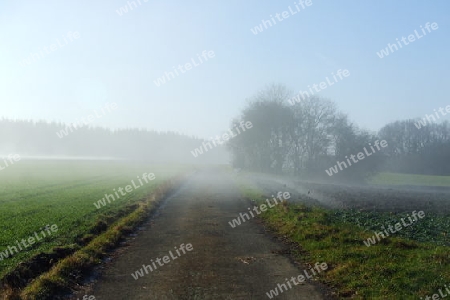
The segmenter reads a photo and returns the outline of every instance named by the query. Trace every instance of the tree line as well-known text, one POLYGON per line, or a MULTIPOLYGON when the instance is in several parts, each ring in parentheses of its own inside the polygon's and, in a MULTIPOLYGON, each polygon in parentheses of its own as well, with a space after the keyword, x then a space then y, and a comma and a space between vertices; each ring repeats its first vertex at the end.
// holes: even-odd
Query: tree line
POLYGON ((284 173, 318 179, 330 178, 326 171, 340 162, 349 161, 350 156, 364 151, 383 140, 387 143, 386 147, 361 160, 335 175, 333 179, 345 181, 362 181, 381 171, 422 174, 450 175, 450 155, 450 129, 447 122, 429 124, 428 126, 417 126, 418 119, 412 120, 398 121, 388 124, 377 132, 366 131, 350 121, 348 116, 338 110, 334 102, 314 96, 304 97, 292 105, 292 97, 287 88, 281 85, 274 85, 260 91, 252 98, 239 116, 232 121, 232 127, 243 121, 251 121, 254 127, 244 134, 236 137, 229 141, 228 146, 232 156, 232 164, 236 167, 254 171, 279 174, 284 173))
POLYGON ((134 128, 115 130, 110 130, 105 128, 88 126, 77 127, 76 130, 67 130, 68 124, 52 122, 24 120, 13 120, 2 118, 0 122, 0 155, 6 155, 16 153, 22 156, 65 156, 111 158, 145 161, 156 163, 205 163, 228 162, 228 155, 225 148, 214 149, 196 158, 191 154, 192 150, 200 146, 204 140, 202 139, 173 132, 159 132, 151 130, 134 128), (67 134, 58 134, 64 129, 67 134))

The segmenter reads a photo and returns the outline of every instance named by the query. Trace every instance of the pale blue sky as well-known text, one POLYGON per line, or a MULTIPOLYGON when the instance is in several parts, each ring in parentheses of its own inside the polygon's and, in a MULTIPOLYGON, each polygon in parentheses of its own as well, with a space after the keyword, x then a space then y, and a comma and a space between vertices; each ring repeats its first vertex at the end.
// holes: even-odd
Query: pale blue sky
POLYGON ((192 3, 178 0, 150 0, 120 17, 115 11, 128 1, 46 1, 0 1, 0 98, 1 104, 0 117, 35 119, 72 122, 100 108, 107 102, 116 102, 120 108, 96 121, 96 125, 111 127, 142 127, 159 130, 173 130, 202 137, 220 134, 245 105, 246 100, 267 84, 283 83, 295 93, 315 83, 319 83, 339 69, 349 69, 351 76, 317 94, 332 100, 358 124, 370 130, 377 130, 389 121, 422 116, 450 103, 447 85, 450 81, 449 30, 450 1, 313 1, 311 6, 257 35, 249 31, 263 19, 294 6, 294 1, 234 1, 198 0, 192 3), (437 22, 440 28, 381 60, 375 53, 397 39, 412 33, 428 22, 437 22), (214 58, 159 87, 152 82, 177 65, 186 63, 204 50, 214 50, 214 58), (44 46, 48 47, 70 31, 78 31, 81 37, 24 68, 18 63, 44 46))

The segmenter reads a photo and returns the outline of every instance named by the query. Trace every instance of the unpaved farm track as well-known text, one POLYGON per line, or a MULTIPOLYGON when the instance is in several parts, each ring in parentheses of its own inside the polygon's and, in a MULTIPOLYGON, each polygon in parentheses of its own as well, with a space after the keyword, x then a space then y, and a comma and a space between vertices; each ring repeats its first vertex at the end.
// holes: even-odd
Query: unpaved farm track
MULTIPOLYGON (((256 221, 247 222, 233 229, 228 223, 241 212, 246 212, 249 205, 247 201, 242 200, 236 186, 228 173, 215 170, 202 170, 191 177, 177 193, 170 197, 160 209, 157 216, 143 228, 129 246, 121 250, 119 255, 107 265, 89 293, 99 300, 124 299, 253 299, 269 299, 266 293, 293 276, 301 275, 304 268, 297 267, 286 257, 279 254, 286 246, 279 243, 264 231, 264 227, 256 221), (149 265, 152 259, 161 258, 183 243, 191 243, 194 249, 135 281, 131 275, 144 264, 149 265)), ((307 280, 306 284, 298 285, 280 295, 275 299, 327 299, 324 290, 316 283, 307 280)))

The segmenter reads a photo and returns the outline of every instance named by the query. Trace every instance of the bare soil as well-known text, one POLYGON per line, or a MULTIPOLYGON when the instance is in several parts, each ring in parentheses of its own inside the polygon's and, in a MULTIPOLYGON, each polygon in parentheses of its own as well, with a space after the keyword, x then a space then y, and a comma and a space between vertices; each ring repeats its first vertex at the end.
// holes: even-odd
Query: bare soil
POLYGON ((252 184, 259 189, 269 194, 276 190, 281 190, 290 192, 292 196, 291 201, 298 201, 312 205, 319 205, 326 208, 343 209, 354 209, 363 211, 386 212, 411 212, 411 207, 414 210, 422 210, 428 213, 434 213, 440 215, 446 215, 450 213, 450 188, 443 187, 399 186, 356 185, 310 182, 286 176, 273 176, 255 173, 249 174, 242 173, 241 179, 252 184))

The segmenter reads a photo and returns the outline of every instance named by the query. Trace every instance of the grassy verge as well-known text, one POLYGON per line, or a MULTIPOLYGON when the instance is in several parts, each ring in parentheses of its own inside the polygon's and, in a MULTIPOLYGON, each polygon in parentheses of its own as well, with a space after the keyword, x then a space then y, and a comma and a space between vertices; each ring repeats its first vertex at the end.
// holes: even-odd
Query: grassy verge
MULTIPOLYGON (((260 215, 269 228, 289 241, 299 246, 301 250, 296 254, 299 260, 307 263, 326 262, 330 268, 319 275, 319 280, 331 287, 335 290, 337 298, 368 299, 417 299, 434 294, 446 284, 450 283, 450 273, 448 269, 450 262, 450 249, 446 247, 427 242, 418 242, 406 237, 391 236, 369 247, 362 242, 371 237, 374 233, 352 223, 338 212, 316 207, 310 207, 300 204, 282 203, 268 210, 260 215)), ((262 204, 266 198, 253 189, 244 188, 243 192, 246 197, 262 204)), ((365 222, 362 215, 359 221, 365 222)))

